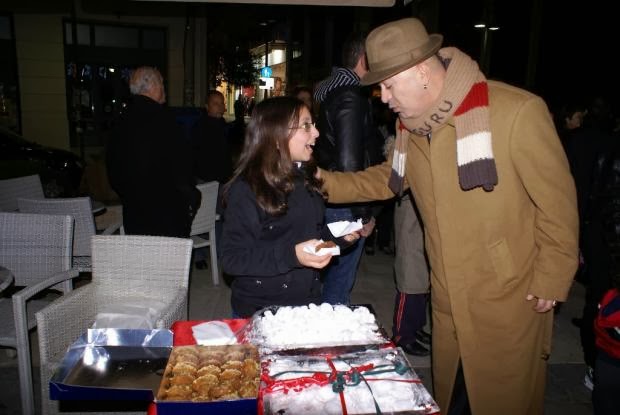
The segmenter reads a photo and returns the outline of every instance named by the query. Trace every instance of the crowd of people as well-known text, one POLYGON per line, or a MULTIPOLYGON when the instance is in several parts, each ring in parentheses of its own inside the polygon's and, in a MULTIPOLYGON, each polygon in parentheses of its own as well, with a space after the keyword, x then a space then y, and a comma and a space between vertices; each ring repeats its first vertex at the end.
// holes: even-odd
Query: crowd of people
POLYGON ((473 59, 456 47, 443 47, 441 34, 429 34, 420 19, 406 18, 381 25, 368 34, 354 32, 343 44, 341 65, 313 88, 298 86, 287 95, 268 98, 256 105, 246 126, 247 106, 235 103, 235 121, 229 125, 221 118, 226 110, 223 94, 209 91, 204 113, 193 132, 191 143, 184 142, 172 116, 166 110, 162 76, 155 68, 139 67, 129 80, 133 100, 117 125, 108 149, 108 178, 122 200, 125 233, 188 237, 192 219, 201 202, 195 188, 196 181, 219 181, 222 189, 218 205, 221 221, 218 252, 224 271, 232 277, 232 317, 248 317, 265 306, 318 303, 349 304, 365 239, 372 234, 383 205, 394 212, 383 216, 388 235, 393 235, 395 291, 393 341, 411 355, 432 355, 433 393, 444 414, 542 414, 555 307, 566 300, 574 277, 588 285, 585 306, 579 320, 586 363, 593 372, 593 401, 596 414, 620 414, 620 296, 617 277, 620 273, 620 150, 610 125, 604 124, 592 106, 567 106, 554 120, 543 99, 525 90, 487 78, 473 59), (332 234, 326 224, 361 219, 362 228, 341 238, 332 234), (326 240, 335 243, 341 254, 317 255, 312 249, 326 240))

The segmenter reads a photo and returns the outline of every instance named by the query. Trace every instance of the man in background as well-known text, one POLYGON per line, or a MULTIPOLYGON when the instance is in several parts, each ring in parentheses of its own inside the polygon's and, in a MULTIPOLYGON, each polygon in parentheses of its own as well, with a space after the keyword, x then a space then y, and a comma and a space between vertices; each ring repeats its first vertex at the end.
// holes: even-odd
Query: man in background
MULTIPOLYGON (((358 33, 354 33, 348 37, 343 45, 342 56, 343 67, 336 68, 330 77, 320 83, 315 92, 315 100, 321 105, 317 127, 321 135, 314 146, 314 157, 321 168, 331 171, 350 172, 362 170, 370 165, 382 161, 382 143, 377 143, 376 128, 373 121, 371 104, 367 93, 361 89, 360 79, 367 71, 364 41, 365 35, 358 33)), ((361 218, 364 225, 357 243, 343 252, 331 262, 330 266, 325 270, 323 284, 323 301, 333 304, 349 304, 351 291, 354 283, 365 239, 374 229, 374 219, 370 205, 359 204, 352 205, 328 205, 325 214, 326 223, 345 220, 352 221, 361 218)))
MULTIPOLYGON (((204 182, 216 181, 220 183, 220 192, 222 187, 232 176, 232 157, 228 140, 229 127, 223 117, 226 110, 224 95, 216 90, 211 90, 207 93, 205 111, 192 131, 193 153, 193 169, 194 175, 199 181, 204 182)), ((195 251, 194 259, 198 269, 204 269, 208 266, 205 260, 208 248, 201 248, 195 251)), ((216 243, 219 247, 222 226, 221 221, 216 221, 216 243)), ((222 213, 220 196, 218 200, 216 210, 218 214, 222 213)))
POLYGON ((192 133, 193 149, 193 171, 195 176, 204 182, 217 181, 223 184, 228 181, 232 174, 232 158, 227 140, 228 126, 223 117, 226 108, 223 94, 216 90, 210 90, 207 94, 205 107, 205 111, 196 125, 192 133))
POLYGON ((112 187, 120 197, 123 207, 123 222, 125 233, 129 234, 180 237, 189 237, 193 217, 200 204, 200 192, 196 189, 191 170, 191 157, 190 148, 172 114, 164 105, 166 98, 162 75, 157 69, 144 66, 136 69, 130 77, 129 86, 132 97, 127 109, 121 116, 113 130, 107 151, 107 161, 108 177, 112 187))

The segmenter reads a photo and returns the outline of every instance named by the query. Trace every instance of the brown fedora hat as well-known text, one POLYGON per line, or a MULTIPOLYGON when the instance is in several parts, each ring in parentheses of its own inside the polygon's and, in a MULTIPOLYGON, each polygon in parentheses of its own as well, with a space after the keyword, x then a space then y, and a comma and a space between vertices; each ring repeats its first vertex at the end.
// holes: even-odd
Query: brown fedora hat
POLYGON ((421 21, 415 18, 406 18, 379 26, 370 33, 365 42, 369 71, 361 80, 362 85, 374 84, 414 66, 430 57, 440 49, 443 36, 438 34, 429 35, 421 21))

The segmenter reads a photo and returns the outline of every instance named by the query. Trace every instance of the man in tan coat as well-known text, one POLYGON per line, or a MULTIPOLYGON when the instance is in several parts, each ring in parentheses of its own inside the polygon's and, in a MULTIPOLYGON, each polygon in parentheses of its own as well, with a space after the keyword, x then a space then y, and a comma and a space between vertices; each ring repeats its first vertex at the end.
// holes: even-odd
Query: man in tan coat
POLYGON ((507 415, 542 414, 547 360, 550 353, 553 307, 566 299, 577 264, 578 229, 575 193, 567 162, 547 108, 542 99, 528 92, 499 82, 487 81, 475 62, 457 48, 441 48, 442 35, 429 35, 419 19, 408 18, 383 25, 371 32, 366 41, 370 71, 362 80, 363 84, 380 83, 383 101, 399 114, 395 152, 388 162, 356 173, 320 172, 331 202, 340 203, 386 199, 410 186, 425 227, 425 241, 431 268, 434 394, 444 414, 507 415))

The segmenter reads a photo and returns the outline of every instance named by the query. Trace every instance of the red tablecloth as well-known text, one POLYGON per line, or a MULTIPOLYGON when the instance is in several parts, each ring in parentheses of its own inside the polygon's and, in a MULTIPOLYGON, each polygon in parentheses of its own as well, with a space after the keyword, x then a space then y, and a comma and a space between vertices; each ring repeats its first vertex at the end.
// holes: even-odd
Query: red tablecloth
MULTIPOLYGON (((208 320, 194 320, 192 321, 178 321, 172 324, 171 330, 173 333, 173 346, 195 345, 196 341, 193 336, 192 329, 193 326, 206 322, 208 320)), ((224 322, 229 325, 230 328, 233 333, 238 333, 249 321, 249 319, 223 319, 218 321, 224 322)), ((148 410, 148 415, 157 415, 157 408, 155 403, 151 403, 148 410)))
MULTIPOLYGON (((196 343, 192 331, 192 327, 205 322, 204 320, 195 320, 193 321, 178 321, 172 324, 171 330, 173 333, 173 346, 195 345, 196 343)), ((227 323, 233 333, 237 333, 248 323, 249 319, 224 319, 218 320, 227 323)))

